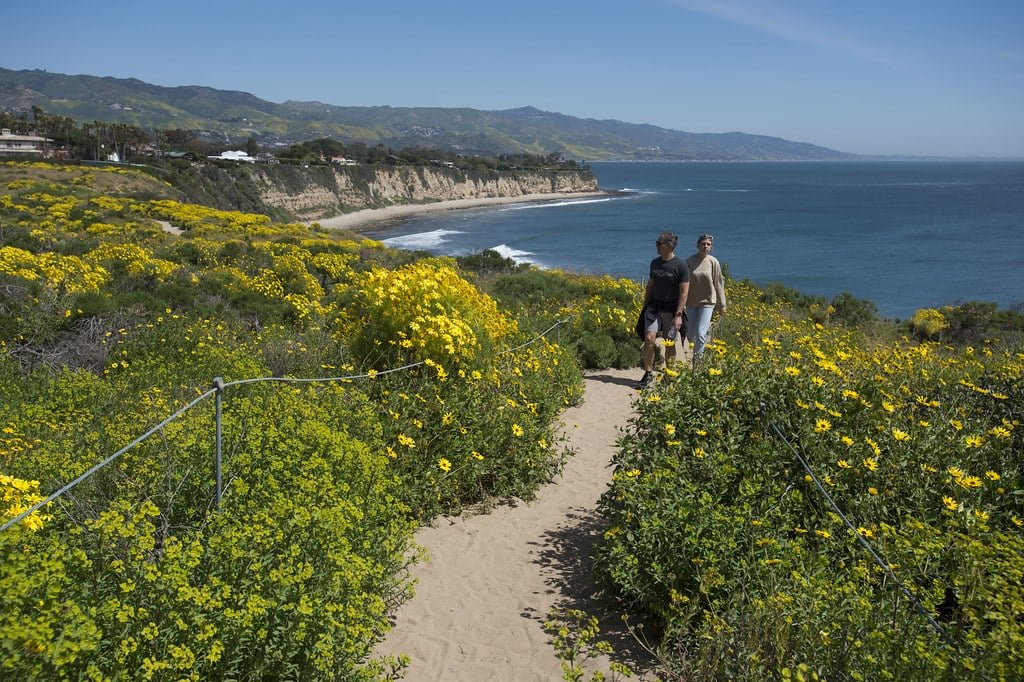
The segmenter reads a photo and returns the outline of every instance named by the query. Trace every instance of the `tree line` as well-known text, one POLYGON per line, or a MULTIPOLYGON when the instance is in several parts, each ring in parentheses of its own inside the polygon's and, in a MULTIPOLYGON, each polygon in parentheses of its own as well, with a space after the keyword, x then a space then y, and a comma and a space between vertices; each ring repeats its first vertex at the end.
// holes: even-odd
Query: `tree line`
POLYGON ((582 167, 577 161, 564 159, 560 153, 554 152, 546 155, 522 153, 487 156, 466 155, 435 147, 405 147, 397 151, 382 144, 370 145, 363 142, 344 142, 331 138, 321 138, 296 144, 275 153, 278 158, 299 160, 307 163, 328 162, 333 158, 341 157, 363 164, 390 164, 419 166, 448 165, 466 171, 557 170, 578 170, 582 167))
MULTIPOLYGON (((228 141, 217 143, 211 141, 200 131, 181 129, 146 129, 131 124, 96 121, 81 123, 70 117, 48 113, 34 104, 29 111, 0 111, 0 127, 11 129, 15 134, 33 134, 45 137, 51 142, 48 150, 53 157, 71 160, 106 160, 114 153, 120 161, 148 162, 154 158, 187 155, 197 159, 241 148, 254 158, 262 151, 257 137, 251 136, 242 144, 228 141)), ((439 148, 406 147, 396 151, 382 144, 373 145, 357 141, 345 142, 330 138, 321 138, 298 143, 274 151, 273 157, 282 162, 310 164, 330 163, 332 159, 340 157, 368 165, 388 164, 421 166, 442 165, 466 171, 484 172, 526 170, 581 170, 581 165, 577 161, 564 159, 560 153, 540 154, 517 153, 486 156, 465 155, 439 148)))

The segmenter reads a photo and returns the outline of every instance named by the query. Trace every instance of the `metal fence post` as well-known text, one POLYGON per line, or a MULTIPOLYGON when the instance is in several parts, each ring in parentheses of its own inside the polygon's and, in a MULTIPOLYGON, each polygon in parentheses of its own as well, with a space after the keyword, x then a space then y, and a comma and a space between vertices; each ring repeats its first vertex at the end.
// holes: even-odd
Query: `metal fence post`
POLYGON ((219 508, 222 496, 222 397, 224 386, 224 382, 222 377, 215 377, 213 384, 215 391, 215 493, 216 507, 219 508))

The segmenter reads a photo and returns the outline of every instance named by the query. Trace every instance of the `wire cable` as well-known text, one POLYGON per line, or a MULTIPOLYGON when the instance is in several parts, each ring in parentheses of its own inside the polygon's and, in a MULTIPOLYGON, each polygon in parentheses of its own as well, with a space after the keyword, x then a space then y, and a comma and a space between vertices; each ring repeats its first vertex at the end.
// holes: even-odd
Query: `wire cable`
MULTIPOLYGON (((210 396, 220 393, 227 387, 266 382, 299 383, 323 383, 373 378, 399 372, 426 365, 424 360, 389 369, 345 376, 311 378, 265 377, 236 380, 228 382, 216 381, 214 388, 210 389, 113 454, 95 465, 55 492, 0 525, 0 532, 4 531, 58 498, 100 470, 186 412, 210 396)), ((511 353, 537 342, 553 330, 580 314, 576 313, 558 321, 532 339, 518 346, 500 352, 499 355, 511 353)))
POLYGON ((911 602, 919 613, 925 618, 932 628, 946 644, 959 654, 959 646, 946 631, 924 607, 912 592, 897 577, 890 566, 868 542, 834 501, 822 484, 817 475, 797 449, 793 446, 773 420, 769 417, 766 404, 762 401, 760 405, 760 411, 771 428, 788 447, 812 480, 815 486, 835 513, 839 516, 846 527, 851 531, 858 542, 870 555, 897 587, 911 602))

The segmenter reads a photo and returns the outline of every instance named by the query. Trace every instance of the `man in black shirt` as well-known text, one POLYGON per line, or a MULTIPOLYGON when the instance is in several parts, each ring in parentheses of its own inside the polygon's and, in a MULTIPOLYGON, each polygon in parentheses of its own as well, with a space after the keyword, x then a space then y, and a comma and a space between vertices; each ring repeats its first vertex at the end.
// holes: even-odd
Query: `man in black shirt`
POLYGON ((666 347, 666 367, 674 363, 676 352, 675 340, 685 336, 685 315, 684 310, 689 284, 689 271, 684 261, 675 256, 674 250, 678 242, 678 236, 670 232, 663 232, 657 237, 656 246, 659 256, 651 261, 644 306, 644 336, 643 359, 644 375, 636 387, 645 389, 653 379, 653 367, 655 355, 655 344, 659 332, 673 344, 666 347))

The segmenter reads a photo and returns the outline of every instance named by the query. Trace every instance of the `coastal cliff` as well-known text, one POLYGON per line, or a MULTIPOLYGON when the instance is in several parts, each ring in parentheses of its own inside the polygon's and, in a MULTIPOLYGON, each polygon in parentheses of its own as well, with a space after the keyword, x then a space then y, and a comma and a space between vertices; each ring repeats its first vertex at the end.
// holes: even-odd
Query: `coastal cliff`
POLYGON ((541 194, 572 194, 598 191, 597 179, 589 171, 510 171, 475 173, 449 168, 402 166, 353 166, 306 168, 278 166, 252 168, 252 178, 264 204, 281 209, 300 220, 319 220, 364 209, 471 199, 510 198, 541 194))

